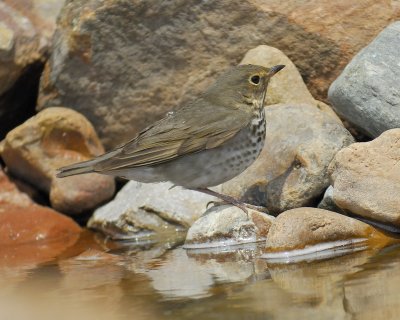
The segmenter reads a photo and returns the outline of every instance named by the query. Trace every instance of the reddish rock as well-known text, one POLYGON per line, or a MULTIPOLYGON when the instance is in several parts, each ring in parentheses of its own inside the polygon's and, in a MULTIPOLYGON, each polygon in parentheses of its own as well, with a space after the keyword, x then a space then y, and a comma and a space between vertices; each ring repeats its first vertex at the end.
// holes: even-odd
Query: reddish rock
POLYGON ((82 176, 59 179, 55 177, 56 170, 62 166, 89 159, 104 152, 103 148, 91 124, 80 114, 70 109, 55 107, 41 112, 7 134, 3 145, 2 156, 10 172, 21 179, 26 181, 41 190, 49 194, 52 207, 67 214, 77 214, 94 208, 112 196, 115 188, 114 180, 112 177, 93 174, 87 174, 82 176))
POLYGON ((19 191, 13 183, 11 183, 4 173, 0 170, 0 265, 33 265, 47 261, 59 255, 67 248, 75 243, 79 237, 81 229, 73 220, 49 208, 38 205, 32 202, 27 195, 19 191))

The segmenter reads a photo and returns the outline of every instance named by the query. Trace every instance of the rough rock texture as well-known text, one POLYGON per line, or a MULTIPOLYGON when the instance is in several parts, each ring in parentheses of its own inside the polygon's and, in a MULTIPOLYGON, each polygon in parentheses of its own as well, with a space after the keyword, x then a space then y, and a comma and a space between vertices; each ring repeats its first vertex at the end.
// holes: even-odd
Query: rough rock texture
POLYGON ((0 266, 6 265, 9 266, 22 265, 26 266, 47 261, 58 255, 77 241, 81 228, 71 219, 51 209, 33 203, 27 195, 19 191, 15 185, 11 183, 4 173, 0 170, 0 266))
POLYGON ((55 29, 55 19, 64 1, 60 0, 5 0, 0 2, 0 138, 3 138, 8 131, 28 118, 34 113, 40 77, 50 44, 51 37, 55 29))
POLYGON ((354 141, 346 129, 332 117, 311 105, 296 105, 288 104, 268 106, 265 108, 267 121, 265 145, 258 159, 242 174, 222 185, 222 192, 241 198, 246 202, 266 206, 271 213, 277 213, 294 208, 313 204, 316 198, 321 195, 329 185, 329 178, 327 170, 329 164, 337 152, 354 141))
POLYGON ((240 64, 248 64, 261 65, 267 67, 281 64, 285 65, 284 72, 280 72, 271 79, 268 86, 268 90, 265 103, 266 105, 270 105, 282 103, 286 104, 290 103, 294 104, 305 103, 312 105, 314 105, 321 110, 326 112, 331 115, 340 122, 340 120, 333 110, 329 106, 322 102, 314 99, 310 92, 308 90, 299 72, 294 64, 283 52, 276 48, 264 45, 261 45, 248 51, 245 55, 240 64))
POLYGON ((366 223, 329 211, 315 208, 297 208, 285 212, 279 215, 271 226, 267 239, 266 245, 269 251, 280 251, 302 249, 308 246, 329 242, 344 240, 359 239, 367 239, 376 235, 377 231, 366 223))
POLYGON ((398 52, 400 52, 400 43, 399 39, 400 29, 400 21, 390 25, 378 35, 376 39, 355 56, 336 81, 331 86, 329 90, 329 99, 337 112, 344 118, 366 134, 371 137, 376 137, 386 130, 394 128, 400 127, 400 105, 399 86, 400 70, 398 56, 398 52))
POLYGON ((383 134, 371 142, 354 144, 344 149, 336 155, 329 169, 331 173, 331 177, 333 188, 333 200, 339 207, 352 213, 363 217, 399 227, 400 225, 400 199, 399 195, 400 187, 400 129, 393 129, 383 133, 383 134))
POLYGON ((141 183, 134 181, 129 181, 117 195, 114 200, 103 206, 97 209, 88 223, 88 227, 100 230, 113 238, 120 239, 125 239, 151 235, 158 233, 163 233, 175 230, 183 230, 189 227, 205 210, 208 203, 216 200, 215 198, 195 191, 186 190, 179 187, 174 187, 170 182, 160 183, 141 183))
POLYGON ((312 0, 305 5, 295 1, 272 1, 250 0, 188 2, 179 0, 169 2, 151 1, 80 0, 67 2, 60 16, 53 46, 53 53, 42 78, 39 108, 62 105, 74 108, 87 116, 94 124, 107 148, 128 140, 136 133, 181 103, 186 103, 199 94, 215 77, 229 66, 237 64, 248 49, 263 44, 271 45, 283 51, 294 61, 316 98, 321 99, 325 97, 328 86, 356 51, 367 43, 390 21, 400 15, 389 2, 382 0, 368 0, 357 3, 341 0, 337 2, 312 0))
POLYGON ((228 245, 234 245, 242 243, 247 243, 265 240, 274 217, 268 215, 254 210, 248 210, 248 215, 242 210, 236 207, 229 205, 216 206, 208 210, 192 225, 188 231, 185 243, 185 248, 195 248, 222 247, 228 245))
POLYGON ((95 207, 112 196, 115 188, 113 177, 91 174, 60 179, 55 177, 56 169, 62 166, 89 159, 104 152, 103 148, 91 124, 80 114, 72 110, 58 107, 45 110, 8 133, 3 143, 1 154, 10 172, 21 179, 26 181, 46 192, 50 193, 50 200, 54 208, 69 214, 77 214, 95 207))

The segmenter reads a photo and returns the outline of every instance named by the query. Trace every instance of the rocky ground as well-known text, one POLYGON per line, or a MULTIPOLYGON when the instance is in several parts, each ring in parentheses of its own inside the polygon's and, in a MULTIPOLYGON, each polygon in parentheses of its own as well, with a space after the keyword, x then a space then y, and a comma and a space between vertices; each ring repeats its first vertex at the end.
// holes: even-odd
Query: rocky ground
MULTIPOLYGON (((400 227, 400 71, 398 57, 400 48, 400 6, 382 1, 347 2, 311 1, 299 7, 296 1, 263 1, 259 0, 202 2, 193 5, 181 0, 160 4, 156 1, 124 2, 114 0, 66 1, 62 8, 61 1, 6 1, 0 3, 0 148, 3 167, 0 173, 0 237, 3 245, 36 244, 50 239, 54 247, 45 254, 37 253, 37 263, 58 255, 77 240, 85 225, 114 239, 140 239, 166 236, 171 233, 187 234, 185 247, 201 249, 250 242, 265 242, 265 254, 274 257, 283 252, 297 254, 362 243, 379 247, 396 241, 400 227), (164 183, 150 184, 116 181, 110 177, 93 174, 57 179, 54 174, 59 167, 91 158, 122 143, 175 107, 194 98, 223 70, 238 63, 268 66, 283 64, 287 67, 270 81, 265 108, 267 124, 264 149, 255 163, 239 176, 215 189, 266 209, 267 213, 252 211, 247 215, 238 208, 225 205, 208 207, 215 198, 164 183)), ((33 251, 29 245, 22 254, 33 251)))

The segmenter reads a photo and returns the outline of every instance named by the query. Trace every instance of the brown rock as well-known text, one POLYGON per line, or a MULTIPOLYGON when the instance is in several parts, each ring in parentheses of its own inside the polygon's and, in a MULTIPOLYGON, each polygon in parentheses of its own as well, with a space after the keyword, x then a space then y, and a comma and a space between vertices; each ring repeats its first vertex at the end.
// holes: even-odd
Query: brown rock
POLYGON ((367 224, 352 218, 341 215, 330 211, 313 208, 298 208, 284 212, 277 217, 270 229, 267 239, 266 245, 269 251, 281 251, 301 249, 311 246, 330 242, 355 240, 361 241, 375 238, 384 237, 372 227, 367 224))
POLYGON ((329 178, 327 170, 329 164, 337 152, 354 141, 342 124, 332 117, 311 105, 305 105, 288 104, 286 105, 272 105, 265 108, 267 121, 265 145, 259 157, 251 167, 235 178, 222 185, 222 192, 242 199, 246 202, 266 206, 271 213, 276 214, 289 209, 314 204, 316 198, 320 196, 329 185, 329 178))
POLYGON ((264 240, 267 236, 274 217, 268 215, 264 213, 253 210, 249 210, 248 216, 242 209, 229 205, 223 206, 217 206, 209 209, 192 225, 188 231, 184 247, 186 248, 195 249, 213 247, 223 247, 229 245, 235 245, 243 243, 252 243, 264 240))
POLYGON ((55 29, 55 20, 64 0, 5 0, 0 2, 0 139, 4 138, 7 132, 33 115, 36 103, 39 80, 45 60, 47 59, 50 40, 55 29))
POLYGON ((31 201, 27 195, 19 191, 14 184, 13 185, 2 171, 0 174, 0 266, 27 266, 48 261, 59 255, 67 248, 71 246, 78 240, 81 229, 73 220, 58 213, 52 209, 37 205, 31 201))
POLYGON ((273 45, 288 55, 297 66, 315 98, 324 99, 329 85, 337 76, 351 57, 392 20, 400 16, 390 4, 384 0, 353 3, 348 1, 340 0, 338 5, 327 0, 319 1, 313 0, 304 5, 295 0, 285 1, 242 0, 192 3, 180 0, 164 3, 154 0, 139 3, 126 1, 104 0, 80 0, 68 2, 62 11, 53 44, 53 53, 42 78, 39 108, 62 105, 74 108, 82 112, 94 124, 107 148, 117 145, 131 138, 142 129, 181 103, 186 103, 203 91, 215 77, 229 66, 237 64, 246 50, 262 44, 273 45), (79 100, 86 103, 75 103, 79 100))
POLYGON ((56 179, 55 174, 57 168, 72 163, 85 160, 105 152, 91 124, 80 114, 72 110, 58 107, 45 110, 8 133, 3 144, 2 156, 11 173, 50 194, 50 201, 55 209, 71 214, 77 214, 95 207, 112 196, 114 192, 114 179, 110 177, 92 174, 76 177, 70 177, 63 179, 56 179))
POLYGON ((387 131, 371 142, 353 144, 339 152, 334 159, 329 169, 331 173, 331 177, 333 188, 333 200, 339 207, 352 213, 370 219, 398 227, 400 226, 400 199, 399 195, 400 189, 400 128, 387 131))

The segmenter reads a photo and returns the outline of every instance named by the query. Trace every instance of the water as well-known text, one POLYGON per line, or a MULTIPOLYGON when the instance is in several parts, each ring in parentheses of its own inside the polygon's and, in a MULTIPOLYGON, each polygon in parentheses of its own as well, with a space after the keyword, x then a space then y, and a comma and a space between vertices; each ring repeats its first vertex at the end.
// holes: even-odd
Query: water
MULTIPOLYGON (((263 252, 262 247, 251 245, 220 253, 185 251, 181 246, 183 237, 171 238, 167 242, 149 243, 116 243, 87 232, 77 243, 56 257, 48 260, 37 265, 30 258, 29 263, 8 259, 0 268, 0 320, 73 319, 117 319, 287 319, 398 319, 400 312, 400 247, 396 245, 379 249, 373 248, 351 253, 341 252, 342 256, 314 261, 307 260, 296 263, 271 263, 259 257, 263 252)), ((20 252, 11 248, 9 252, 20 252)))

